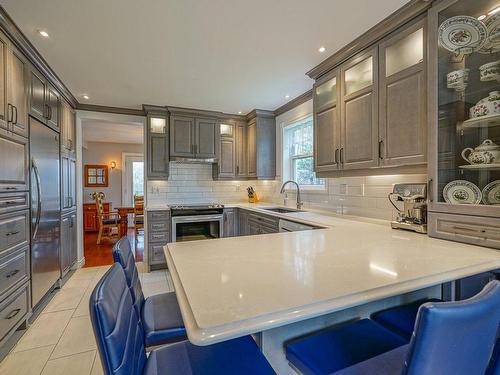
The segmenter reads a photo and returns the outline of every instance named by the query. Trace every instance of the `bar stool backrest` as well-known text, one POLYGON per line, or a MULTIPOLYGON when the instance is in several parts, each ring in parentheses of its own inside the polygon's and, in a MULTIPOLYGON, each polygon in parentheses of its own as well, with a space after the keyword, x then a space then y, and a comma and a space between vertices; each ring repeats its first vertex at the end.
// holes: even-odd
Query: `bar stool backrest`
POLYGON ((125 236, 118 240, 115 245, 112 252, 114 261, 120 264, 123 269, 124 270, 128 286, 129 286, 134 305, 135 308, 140 317, 141 315, 142 307, 144 303, 144 297, 141 285, 137 268, 135 263, 135 259, 132 252, 130 243, 127 237, 125 236))
POLYGON ((485 374, 496 342, 498 338, 500 323, 500 281, 496 280, 486 285, 484 289, 477 295, 467 300, 455 302, 432 302, 423 304, 419 310, 414 333, 410 343, 410 347, 403 375, 432 374, 485 374))
POLYGON ((90 316, 105 375, 141 375, 147 360, 144 342, 144 331, 134 307, 123 269, 120 265, 115 263, 106 273, 98 283, 92 293, 90 300, 90 316))

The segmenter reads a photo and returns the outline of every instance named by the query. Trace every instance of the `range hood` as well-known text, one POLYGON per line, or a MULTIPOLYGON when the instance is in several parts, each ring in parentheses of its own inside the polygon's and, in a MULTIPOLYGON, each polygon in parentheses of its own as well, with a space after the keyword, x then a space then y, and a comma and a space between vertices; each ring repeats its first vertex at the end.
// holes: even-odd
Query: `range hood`
POLYGON ((218 158, 203 158, 183 157, 171 157, 169 162, 173 162, 181 164, 214 164, 218 162, 218 158))

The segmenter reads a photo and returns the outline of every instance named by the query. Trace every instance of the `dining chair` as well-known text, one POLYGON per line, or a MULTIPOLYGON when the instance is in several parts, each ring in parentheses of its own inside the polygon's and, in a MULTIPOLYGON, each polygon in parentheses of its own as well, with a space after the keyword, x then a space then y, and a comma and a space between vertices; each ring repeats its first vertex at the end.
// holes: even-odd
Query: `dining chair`
POLYGON ((112 238, 119 235, 120 231, 120 216, 117 211, 105 212, 103 203, 104 195, 102 192, 96 193, 93 194, 96 202, 96 207, 99 229, 97 240, 97 244, 101 243, 102 238, 112 238))
POLYGON ((131 292, 133 303, 137 313, 143 325, 145 333, 145 344, 149 347, 177 341, 186 340, 186 332, 177 300, 175 292, 170 292, 153 295, 145 298, 143 293, 139 275, 129 240, 125 235, 114 246, 112 252, 114 261, 123 267, 125 273, 127 284, 131 292))
POLYGON ((410 343, 406 344, 404 339, 378 323, 368 319, 364 319, 325 330, 307 337, 294 340, 286 345, 286 355, 290 364, 302 374, 371 375, 381 374, 388 375, 413 375, 432 374, 447 375, 498 374, 499 370, 497 342, 500 330, 500 281, 494 280, 487 284, 481 292, 469 299, 456 302, 427 302, 420 306, 410 343), (402 341, 398 342, 395 337, 402 341))
POLYGON ((144 233, 144 196, 138 196, 134 195, 134 224, 135 242, 137 243, 139 234, 142 230, 143 235, 144 233))
POLYGON ((248 375, 266 375, 275 373, 251 337, 247 336, 207 346, 196 346, 186 341, 180 342, 155 349, 147 357, 143 338, 144 332, 142 323, 134 308, 131 294, 126 281, 124 270, 119 264, 115 263, 105 274, 93 290, 90 300, 90 317, 103 369, 106 375, 156 375, 160 374, 171 375, 227 375, 231 374, 248 375))

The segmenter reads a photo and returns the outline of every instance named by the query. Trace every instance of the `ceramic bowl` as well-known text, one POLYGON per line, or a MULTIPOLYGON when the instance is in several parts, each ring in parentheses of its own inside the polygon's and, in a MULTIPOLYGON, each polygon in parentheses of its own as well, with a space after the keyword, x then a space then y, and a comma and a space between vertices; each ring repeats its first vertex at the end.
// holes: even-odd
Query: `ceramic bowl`
POLYGON ((469 73, 470 69, 463 69, 459 70, 453 71, 447 74, 447 87, 451 89, 455 89, 457 91, 464 91, 467 86, 468 81, 469 77, 469 73))
POLYGON ((481 100, 474 106, 470 108, 470 117, 475 118, 488 115, 500 114, 500 91, 494 91, 490 92, 488 97, 481 100))
POLYGON ((500 80, 500 60, 499 60, 482 65, 479 69, 480 71, 480 80, 483 81, 487 81, 500 80))

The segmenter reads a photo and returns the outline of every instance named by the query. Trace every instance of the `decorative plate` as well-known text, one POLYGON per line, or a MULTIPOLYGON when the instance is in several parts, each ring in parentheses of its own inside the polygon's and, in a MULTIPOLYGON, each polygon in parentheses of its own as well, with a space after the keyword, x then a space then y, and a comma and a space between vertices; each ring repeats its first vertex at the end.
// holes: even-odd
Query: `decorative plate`
POLYGON ((477 51, 484 54, 496 53, 500 51, 500 12, 497 12, 484 20, 484 23, 488 31, 488 36, 485 41, 484 45, 477 51))
POLYGON ((449 183, 444 187, 443 194, 444 199, 447 203, 456 204, 478 204, 481 202, 482 196, 481 190, 473 183, 465 180, 454 180, 449 183))
POLYGON ((491 205, 499 205, 500 203, 500 180, 496 180, 496 181, 491 182, 483 188, 482 195, 482 200, 484 204, 491 205))
POLYGON ((473 17, 467 16, 456 16, 448 19, 441 23, 438 33, 439 42, 441 46, 450 51, 456 53, 470 54, 482 47, 482 45, 486 42, 488 35, 488 30, 482 21, 480 21, 473 17))

